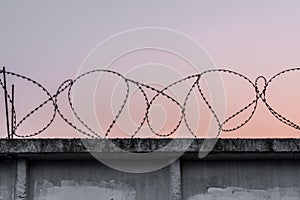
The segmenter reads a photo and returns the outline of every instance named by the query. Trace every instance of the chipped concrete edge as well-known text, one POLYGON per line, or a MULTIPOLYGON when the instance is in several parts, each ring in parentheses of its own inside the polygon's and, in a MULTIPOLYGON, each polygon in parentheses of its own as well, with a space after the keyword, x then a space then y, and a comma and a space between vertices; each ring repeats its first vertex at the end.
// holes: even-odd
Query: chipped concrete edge
MULTIPOLYGON (((202 139, 16 139, 10 140, 4 139, 0 139, 0 154, 11 153, 73 153, 88 152, 81 140, 88 141, 89 148, 96 152, 122 152, 126 151, 135 152, 149 152, 153 151, 170 152, 198 152, 204 140, 202 139), (167 146, 167 148, 160 148, 165 146, 172 141, 172 144, 167 146), (190 144, 189 148, 184 150, 186 144, 190 144)), ((300 139, 219 139, 212 152, 286 152, 300 152, 300 139)))

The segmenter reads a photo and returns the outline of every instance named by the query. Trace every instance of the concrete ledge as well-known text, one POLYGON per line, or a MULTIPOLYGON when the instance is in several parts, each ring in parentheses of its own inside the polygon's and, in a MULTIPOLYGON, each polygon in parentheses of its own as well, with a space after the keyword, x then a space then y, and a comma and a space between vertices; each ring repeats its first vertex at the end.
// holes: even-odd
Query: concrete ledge
MULTIPOLYGON (((0 139, 0 157, 5 158, 16 157, 32 156, 35 154, 43 154, 48 155, 55 154, 68 155, 73 154, 77 156, 83 155, 87 156, 88 152, 107 153, 124 153, 126 152, 145 153, 154 151, 160 153, 185 153, 184 157, 197 155, 204 140, 202 139, 109 139, 31 139, 13 139, 15 140, 0 139), (84 146, 88 144, 88 149, 84 146)), ((243 157, 254 158, 261 156, 264 158, 284 157, 295 158, 300 158, 300 139, 219 139, 207 158, 226 158, 231 157, 234 159, 243 157)))
POLYGON ((129 199, 139 199, 143 200, 162 199, 182 200, 209 199, 216 197, 231 199, 251 199, 276 199, 290 199, 300 196, 300 139, 228 139, 210 140, 215 146, 203 160, 198 159, 199 149, 208 141, 201 139, 120 139, 105 140, 83 139, 21 139, 9 140, 1 139, 0 144, 0 199, 15 200, 58 199, 84 199, 89 196, 89 199, 121 199, 125 196, 129 199), (106 162, 117 164, 120 170, 125 166, 138 169, 148 165, 154 170, 147 173, 128 173, 111 168, 106 162), (167 163, 165 167, 156 170, 155 165, 159 163, 167 163), (96 157, 91 155, 101 156, 100 160, 96 157))

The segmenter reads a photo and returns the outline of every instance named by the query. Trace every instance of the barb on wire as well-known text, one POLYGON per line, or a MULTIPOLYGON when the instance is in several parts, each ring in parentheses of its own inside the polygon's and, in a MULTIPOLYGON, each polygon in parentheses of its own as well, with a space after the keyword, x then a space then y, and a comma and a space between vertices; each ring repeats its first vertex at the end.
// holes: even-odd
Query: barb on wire
POLYGON ((198 74, 191 75, 176 81, 166 86, 160 90, 147 84, 130 79, 115 71, 98 69, 86 72, 73 79, 69 79, 62 82, 54 94, 51 94, 46 88, 36 81, 26 76, 12 72, 6 71, 4 67, 1 72, 3 75, 3 82, 0 78, 0 85, 4 91, 4 95, 6 115, 7 130, 9 139, 14 137, 25 138, 37 136, 45 131, 53 122, 57 115, 61 117, 67 124, 79 132, 91 138, 99 138, 102 136, 91 128, 79 115, 73 103, 72 96, 72 90, 74 86, 79 80, 92 74, 99 73, 116 76, 123 80, 126 86, 126 93, 121 105, 105 133, 103 137, 108 137, 124 109, 129 97, 130 90, 132 85, 138 88, 138 91, 142 94, 146 108, 143 117, 135 131, 132 133, 131 138, 136 137, 143 126, 147 126, 152 133, 160 137, 166 137, 175 133, 183 123, 190 134, 195 138, 197 134, 192 129, 187 118, 186 109, 188 101, 194 89, 198 91, 202 99, 216 121, 218 126, 218 137, 221 132, 230 132, 239 129, 248 123, 253 117, 257 108, 258 102, 261 100, 273 116, 281 122, 295 129, 300 130, 300 125, 294 122, 274 109, 268 102, 266 95, 268 87, 275 79, 284 74, 293 72, 300 71, 300 68, 293 68, 284 70, 276 74, 268 80, 264 76, 260 76, 253 82, 247 77, 240 73, 226 69, 212 69, 204 71, 198 74), (210 74, 213 73, 227 74, 238 77, 247 82, 254 89, 255 97, 245 106, 233 114, 222 121, 204 93, 200 83, 205 74, 210 74), (38 105, 17 122, 17 113, 15 105, 14 92, 14 85, 12 85, 12 92, 10 96, 7 91, 6 76, 10 76, 24 80, 33 84, 46 94, 47 99, 38 105), (155 101, 158 97, 163 97, 180 109, 180 116, 178 121, 172 130, 167 133, 162 133, 154 130, 149 119, 149 113, 155 101), (52 104, 53 111, 49 120, 40 130, 24 135, 18 133, 18 128, 35 113, 48 104, 52 104), (67 91, 67 100, 74 116, 86 130, 80 128, 69 120, 59 108, 58 97, 65 91, 67 91), (167 90, 185 81, 191 81, 193 83, 187 92, 183 103, 178 102, 175 98, 167 94, 167 90), (224 129, 224 125, 231 121, 249 109, 251 109, 250 115, 243 121, 234 127, 224 129), (263 80, 264 83, 262 91, 258 87, 258 80, 263 80), (151 98, 147 95, 146 90, 152 91, 155 95, 151 98), (10 120, 8 111, 10 103, 11 109, 10 120))

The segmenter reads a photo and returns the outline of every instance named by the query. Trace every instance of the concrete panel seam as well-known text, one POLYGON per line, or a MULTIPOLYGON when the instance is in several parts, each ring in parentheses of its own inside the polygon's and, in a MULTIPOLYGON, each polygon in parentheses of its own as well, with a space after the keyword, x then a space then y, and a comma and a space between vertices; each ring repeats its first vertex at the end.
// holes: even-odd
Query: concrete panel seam
POLYGON ((181 178, 181 170, 180 159, 178 159, 170 165, 169 166, 169 173, 170 195, 170 199, 173 200, 182 200, 182 195, 181 178))
POLYGON ((15 189, 15 193, 14 200, 27 200, 27 189, 28 167, 28 163, 26 159, 18 159, 17 161, 16 178, 15 189))

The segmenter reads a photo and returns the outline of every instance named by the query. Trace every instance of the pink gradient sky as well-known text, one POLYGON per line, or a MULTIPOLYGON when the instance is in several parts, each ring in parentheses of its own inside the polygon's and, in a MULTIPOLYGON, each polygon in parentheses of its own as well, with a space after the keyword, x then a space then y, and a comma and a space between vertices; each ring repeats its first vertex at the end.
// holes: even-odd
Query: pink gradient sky
MULTIPOLYGON (((13 1, 0 1, 0 64, 6 66, 7 70, 26 75, 31 77, 44 85, 50 92, 54 92, 63 80, 74 78, 82 62, 89 52, 98 44, 112 35, 128 29, 143 27, 162 27, 177 30, 193 38, 205 48, 218 68, 224 68, 240 72, 253 81, 260 75, 269 78, 280 71, 289 68, 300 66, 300 2, 296 0, 280 1, 281 0, 227 1, 166 1, 156 3, 147 1, 86 1, 70 0, 60 1, 56 0, 46 1, 13 1)), ((295 122, 300 123, 300 106, 299 101, 300 71, 279 78, 270 85, 268 96, 270 103, 277 110, 295 122)), ((280 122, 271 115, 264 105, 260 102, 254 117, 249 123, 239 130, 228 133, 222 133, 222 137, 298 137, 300 132, 291 128, 280 122)), ((224 76, 226 95, 227 110, 229 114, 252 100, 255 95, 250 88, 239 79, 224 76)), ((18 116, 22 116, 45 98, 40 92, 25 84, 16 84, 16 106, 19 111, 18 116)), ((58 117, 52 126, 38 137, 78 137, 76 133, 58 117)), ((35 130, 39 127, 39 123, 46 121, 50 106, 35 116, 20 128, 20 134, 35 130)), ((1 137, 5 136, 5 120, 0 120, 1 137)), ((0 106, 1 119, 4 119, 4 107, 0 106)), ((236 118, 236 123, 241 122, 243 118, 236 118)), ((3 98, 0 102, 4 106, 3 98)))

